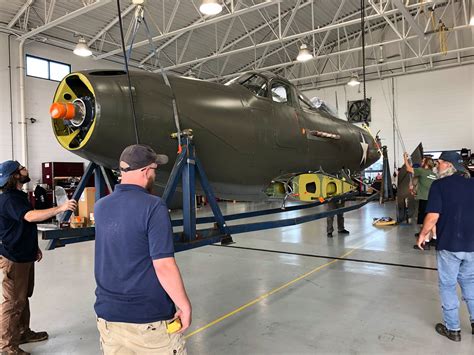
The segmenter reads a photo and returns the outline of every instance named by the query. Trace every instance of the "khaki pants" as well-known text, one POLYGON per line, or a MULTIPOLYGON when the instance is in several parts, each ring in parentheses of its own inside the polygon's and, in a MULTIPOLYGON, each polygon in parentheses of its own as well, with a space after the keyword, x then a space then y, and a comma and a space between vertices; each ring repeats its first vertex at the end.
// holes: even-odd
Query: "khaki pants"
POLYGON ((21 335, 30 329, 30 315, 29 302, 28 298, 32 296, 34 287, 34 262, 23 263, 19 263, 11 261, 0 255, 0 267, 3 271, 3 280, 2 284, 4 301, 1 306, 0 318, 1 322, 0 339, 0 349, 8 350, 12 347, 18 346, 21 335))
POLYGON ((166 321, 160 321, 152 323, 141 324, 112 322, 105 321, 104 319, 98 318, 97 325, 100 335, 101 348, 105 355, 119 355, 146 354, 187 355, 186 351, 184 337, 179 333, 168 334, 166 330, 166 321))

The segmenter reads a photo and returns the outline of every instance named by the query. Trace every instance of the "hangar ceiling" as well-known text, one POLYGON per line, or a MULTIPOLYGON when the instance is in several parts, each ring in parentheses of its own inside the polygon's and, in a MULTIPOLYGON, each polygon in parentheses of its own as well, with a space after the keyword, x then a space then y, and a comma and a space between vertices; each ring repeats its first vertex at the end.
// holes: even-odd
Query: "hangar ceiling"
MULTIPOLYGON (((159 72, 161 67, 181 75, 193 75, 201 79, 224 82, 247 70, 270 71, 285 76, 302 89, 319 88, 346 83, 353 73, 362 74, 361 27, 361 7, 364 3, 367 80, 474 63, 473 27, 470 22, 473 15, 472 0, 287 0, 283 1, 245 0, 225 0, 223 12, 214 16, 204 16, 199 11, 200 0, 149 0, 145 2, 143 17, 149 29, 141 21, 134 37, 133 28, 141 18, 130 0, 120 0, 120 8, 124 34, 127 45, 133 42, 130 59, 130 66, 143 70, 159 72), (295 61, 299 48, 303 43, 307 44, 314 55, 313 59, 303 63, 295 61)), ((123 62, 117 0, 10 0, 0 2, 0 31, 14 33, 18 39, 41 41, 73 50, 79 36, 83 36, 92 50, 94 58, 123 62)))

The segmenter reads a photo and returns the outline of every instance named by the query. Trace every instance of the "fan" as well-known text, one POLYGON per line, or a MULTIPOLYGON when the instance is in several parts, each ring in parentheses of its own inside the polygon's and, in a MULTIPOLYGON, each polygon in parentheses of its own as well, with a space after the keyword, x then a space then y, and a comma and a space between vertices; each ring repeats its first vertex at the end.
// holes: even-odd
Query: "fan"
POLYGON ((365 100, 348 101, 348 122, 360 123, 371 122, 371 99, 369 98, 365 100))
POLYGON ((384 48, 381 44, 379 47, 379 55, 374 57, 368 57, 365 59, 378 62, 380 64, 384 63, 386 59, 390 59, 400 57, 400 54, 396 54, 388 56, 384 56, 384 48))

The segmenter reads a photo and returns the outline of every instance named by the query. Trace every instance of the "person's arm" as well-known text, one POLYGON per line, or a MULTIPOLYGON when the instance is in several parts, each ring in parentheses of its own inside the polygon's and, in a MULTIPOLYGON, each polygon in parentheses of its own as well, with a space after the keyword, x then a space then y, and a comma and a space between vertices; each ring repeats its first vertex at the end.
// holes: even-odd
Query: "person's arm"
POLYGON ((403 156, 404 158, 404 163, 406 167, 407 172, 414 174, 414 169, 408 158, 409 156, 407 152, 405 152, 403 156))
POLYGON ((419 248, 423 250, 423 245, 428 236, 432 229, 435 227, 440 215, 439 213, 435 213, 431 212, 432 213, 427 213, 427 214, 424 220, 422 230, 421 230, 419 235, 417 244, 419 248))
POLYGON ((68 200, 67 202, 60 206, 55 207, 43 210, 30 210, 24 215, 24 219, 29 222, 40 222, 51 218, 62 212, 69 211, 67 210, 74 211, 77 206, 77 202, 74 200, 68 200))
POLYGON ((192 309, 191 304, 185 290, 179 269, 175 261, 175 257, 169 257, 153 260, 153 265, 157 276, 161 285, 179 309, 175 316, 180 318, 182 326, 179 332, 182 333, 190 326, 192 319, 191 320, 192 309))

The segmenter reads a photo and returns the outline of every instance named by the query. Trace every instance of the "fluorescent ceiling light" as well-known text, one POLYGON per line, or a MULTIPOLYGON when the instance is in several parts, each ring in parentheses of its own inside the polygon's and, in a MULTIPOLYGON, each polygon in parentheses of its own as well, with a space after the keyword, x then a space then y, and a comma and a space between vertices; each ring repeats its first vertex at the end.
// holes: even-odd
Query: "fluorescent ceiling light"
POLYGON ((201 5, 199 9, 203 14, 208 15, 214 15, 219 14, 222 10, 222 5, 217 2, 219 1, 215 0, 203 0, 201 5))
POLYGON ((309 50, 306 44, 302 44, 300 47, 299 53, 296 59, 300 62, 305 62, 313 58, 313 56, 309 50))
POLYGON ((85 57, 90 56, 92 55, 92 51, 89 48, 84 38, 82 37, 80 37, 78 43, 73 51, 73 53, 79 56, 85 57))
POLYGON ((356 74, 352 74, 351 78, 347 84, 347 85, 352 86, 356 86, 360 84, 360 82, 358 78, 358 75, 356 74))

